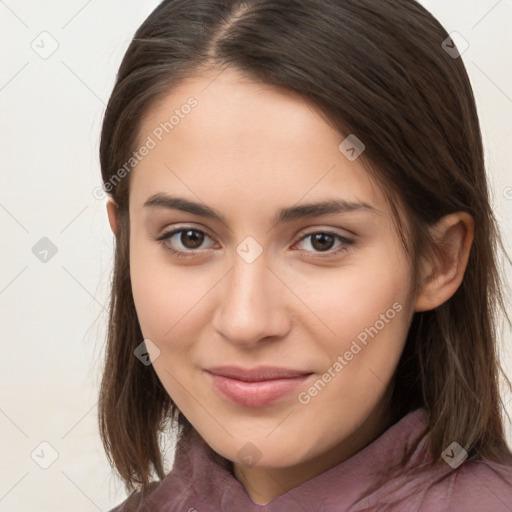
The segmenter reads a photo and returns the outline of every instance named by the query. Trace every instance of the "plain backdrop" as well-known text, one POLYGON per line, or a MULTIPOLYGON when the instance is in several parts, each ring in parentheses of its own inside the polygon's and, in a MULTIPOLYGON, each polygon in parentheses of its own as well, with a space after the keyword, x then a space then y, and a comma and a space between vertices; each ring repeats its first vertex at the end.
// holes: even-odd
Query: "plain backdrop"
MULTIPOLYGON (((159 2, 155 0, 57 0, 44 2, 33 0, 0 0, 0 131, 1 137, 0 170, 0 324, 2 331, 2 356, 0 360, 0 424, 1 434, 0 511, 81 512, 107 511, 125 498, 124 490, 107 463, 97 429, 97 398, 100 362, 104 342, 114 240, 107 221, 104 199, 95 199, 93 191, 100 183, 98 153, 101 119, 122 57, 135 30, 159 2)), ((430 0, 424 3, 450 32, 457 31, 470 45, 462 55, 473 85, 482 126, 493 204, 510 253, 512 242, 512 173, 511 168, 512 68, 509 57, 512 50, 512 2, 508 0, 430 0)), ((505 328, 503 338, 503 362, 511 373, 511 331, 505 328)), ((512 412, 512 392, 502 389, 508 412, 512 412)), ((505 266, 510 282, 510 264, 505 266)), ((169 465, 173 454, 168 452, 169 465)))

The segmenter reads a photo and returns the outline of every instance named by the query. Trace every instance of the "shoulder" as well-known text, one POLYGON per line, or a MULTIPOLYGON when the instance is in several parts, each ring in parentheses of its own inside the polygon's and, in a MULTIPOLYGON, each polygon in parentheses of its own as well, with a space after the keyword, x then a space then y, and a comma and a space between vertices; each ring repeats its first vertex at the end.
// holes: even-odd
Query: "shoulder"
POLYGON ((442 466, 424 466, 420 468, 409 468, 408 474, 400 475, 396 481, 390 482, 381 493, 373 498, 373 503, 380 503, 374 510, 385 510, 379 507, 383 504, 388 506, 387 511, 400 512, 512 512, 512 466, 499 464, 491 461, 474 460, 467 461, 455 469, 448 469, 442 466))
POLYGON ((452 475, 451 479, 450 507, 446 510, 477 511, 510 512, 512 508, 512 466, 489 461, 471 461, 461 465, 452 475))
POLYGON ((150 494, 158 488, 161 482, 157 481, 158 482, 152 482, 147 485, 142 493, 140 491, 132 493, 127 499, 117 506, 108 512, 145 512, 144 504, 143 500, 150 494))

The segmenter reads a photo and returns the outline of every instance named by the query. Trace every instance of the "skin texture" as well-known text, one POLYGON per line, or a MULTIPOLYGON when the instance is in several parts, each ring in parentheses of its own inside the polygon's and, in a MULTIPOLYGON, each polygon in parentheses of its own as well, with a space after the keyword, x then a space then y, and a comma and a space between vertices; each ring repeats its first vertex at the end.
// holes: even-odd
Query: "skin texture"
MULTIPOLYGON (((158 142, 130 173, 130 255, 133 295, 143 335, 157 346, 161 353, 153 359, 154 369, 172 399, 204 439, 217 452, 234 463, 234 473, 254 502, 263 504, 323 472, 355 454, 389 427, 389 399, 393 372, 399 360, 414 311, 433 309, 454 294, 462 279, 473 235, 472 217, 463 212, 444 217, 433 232, 447 255, 441 262, 424 261, 423 284, 413 290, 411 265, 399 242, 392 217, 379 186, 369 178, 359 159, 350 162, 337 148, 344 138, 314 109, 293 93, 253 82, 231 69, 187 79, 149 110, 138 133, 140 146, 150 135, 158 142), (227 364, 251 368, 265 364, 313 372, 300 389, 266 407, 250 408, 230 403, 211 386, 203 368, 227 364), (275 225, 273 218, 278 209, 329 199, 361 200, 376 209, 322 215, 275 225), (177 210, 143 208, 144 201, 156 193, 167 193, 207 205, 225 216, 224 222, 177 210), (363 331, 383 317, 388 320, 357 354, 332 377, 333 366, 363 331), (198 104, 158 141, 152 131, 193 96, 198 104), (178 227, 206 232, 202 242, 179 233, 166 240, 167 245, 188 252, 188 257, 178 258, 156 239, 178 227), (250 264, 235 251, 247 237, 253 237, 263 252, 250 264), (300 403, 299 392, 305 393, 331 368, 331 380, 306 403, 300 403), (328 231, 355 241, 348 245, 336 238, 315 244, 313 234, 328 231), (250 468, 241 464, 240 449, 254 456, 250 468)), ((112 230, 117 231, 117 206, 111 201, 106 205, 112 230)))

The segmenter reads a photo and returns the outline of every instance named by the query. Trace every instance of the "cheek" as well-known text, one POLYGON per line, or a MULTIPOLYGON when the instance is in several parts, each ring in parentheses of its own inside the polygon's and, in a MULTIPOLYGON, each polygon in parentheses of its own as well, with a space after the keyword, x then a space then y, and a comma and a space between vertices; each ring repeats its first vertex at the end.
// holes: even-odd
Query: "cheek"
POLYGON ((159 248, 152 247, 156 244, 143 241, 139 241, 136 237, 132 237, 130 251, 130 274, 133 297, 139 321, 144 337, 160 342, 177 321, 183 305, 182 294, 183 286, 170 271, 169 266, 164 264, 158 253, 159 248))
MULTIPOLYGON (((365 257, 333 272, 316 282, 316 294, 313 288, 306 289, 304 302, 320 317, 321 323, 314 317, 310 324, 312 335, 327 356, 325 360, 325 372, 330 368, 337 376, 334 380, 341 386, 350 388, 352 399, 356 401, 373 393, 378 393, 390 379, 402 352, 414 308, 410 295, 410 267, 406 258, 391 247, 383 244, 365 252, 365 257), (373 390, 369 383, 375 383, 373 390), (336 361, 340 364, 333 368, 336 361), (344 358, 341 363, 338 356, 344 358)), ((335 383, 330 389, 338 388, 335 383)))
POLYGON ((132 246, 130 257, 130 272, 133 296, 138 318, 144 337, 155 341, 163 352, 171 349, 176 352, 187 347, 187 341, 194 338, 193 329, 197 330, 206 320, 205 308, 208 301, 208 293, 220 278, 199 268, 186 267, 180 268, 171 265, 167 259, 163 249, 155 244, 143 244, 132 246))
POLYGON ((409 269, 406 260, 386 260, 379 257, 379 251, 375 250, 371 255, 370 252, 358 261, 352 260, 350 264, 316 277, 313 287, 310 279, 304 279, 302 286, 302 298, 311 311, 315 312, 324 326, 325 333, 329 338, 341 340, 351 339, 376 323, 380 331, 390 331, 390 325, 407 322, 405 311, 409 309, 411 299, 409 295, 410 285, 409 269))

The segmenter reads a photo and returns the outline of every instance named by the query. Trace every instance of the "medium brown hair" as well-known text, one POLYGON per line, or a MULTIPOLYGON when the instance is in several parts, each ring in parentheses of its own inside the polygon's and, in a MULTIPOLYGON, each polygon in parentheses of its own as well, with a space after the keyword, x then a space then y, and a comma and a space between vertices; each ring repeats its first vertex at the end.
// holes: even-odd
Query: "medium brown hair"
MULTIPOLYGON (((135 150, 143 117, 154 104, 185 79, 207 70, 233 67, 252 79, 297 93, 317 108, 343 136, 354 134, 367 146, 360 158, 386 194, 405 247, 417 274, 420 259, 436 252, 428 229, 444 215, 466 210, 475 220, 475 235, 463 281, 452 297, 434 310, 414 313, 403 354, 394 374, 393 417, 395 421, 419 406, 428 410, 431 453, 438 462, 442 452, 454 439, 469 452, 469 459, 512 461, 503 433, 503 405, 499 394, 498 321, 505 309, 497 253, 503 246, 489 200, 480 128, 473 94, 463 61, 448 54, 441 45, 449 36, 439 22, 415 0, 171 0, 160 3, 137 31, 123 59, 104 117, 100 150, 102 177, 106 186, 135 150), (406 233, 395 205, 400 205, 410 227, 406 233)), ((106 354, 99 400, 99 424, 107 455, 128 489, 151 482, 153 471, 160 480, 165 475, 160 443, 170 424, 192 428, 165 391, 152 366, 144 366, 133 354, 143 338, 135 310, 130 280, 129 241, 129 179, 123 179, 108 190, 119 210, 106 354)))

